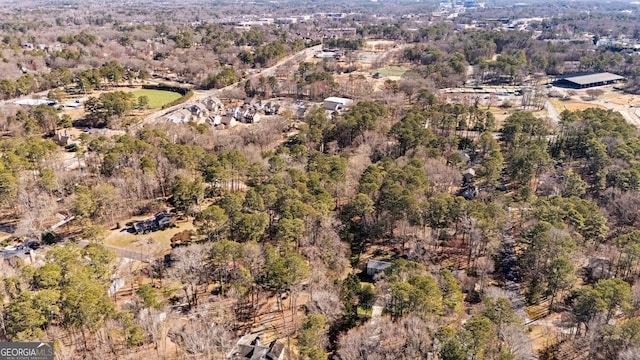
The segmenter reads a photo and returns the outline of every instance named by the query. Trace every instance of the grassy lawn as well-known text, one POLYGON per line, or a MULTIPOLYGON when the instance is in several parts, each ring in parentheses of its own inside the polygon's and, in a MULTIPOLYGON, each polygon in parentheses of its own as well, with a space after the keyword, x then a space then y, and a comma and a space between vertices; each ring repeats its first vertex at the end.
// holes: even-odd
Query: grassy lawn
POLYGON ((128 248, 134 243, 138 241, 135 235, 125 232, 121 233, 117 233, 107 238, 104 242, 107 245, 113 246, 121 248, 128 248))
POLYGON ((171 249, 171 244, 170 240, 175 234, 184 230, 194 230, 192 222, 182 221, 175 222, 176 227, 143 235, 136 235, 125 232, 116 231, 106 238, 104 243, 111 246, 128 249, 130 250, 159 256, 164 254, 171 249))
POLYGON ((136 99, 141 96, 147 96, 149 99, 149 108, 160 108, 164 105, 169 103, 181 97, 179 93, 168 91, 160 90, 144 89, 140 89, 132 93, 136 96, 136 99))
POLYGON ((367 317, 371 316, 372 311, 371 309, 367 310, 363 309, 362 307, 358 306, 357 309, 357 315, 361 316, 365 316, 367 317))
POLYGON ((411 69, 407 67, 393 66, 394 67, 390 67, 374 71, 374 73, 376 72, 381 74, 379 75, 388 76, 403 76, 406 71, 410 70, 411 69))

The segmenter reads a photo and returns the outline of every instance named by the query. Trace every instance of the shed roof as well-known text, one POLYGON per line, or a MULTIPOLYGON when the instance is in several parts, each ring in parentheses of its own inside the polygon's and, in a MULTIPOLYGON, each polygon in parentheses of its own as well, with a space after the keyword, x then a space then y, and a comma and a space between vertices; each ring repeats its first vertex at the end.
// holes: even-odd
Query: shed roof
POLYGON ((573 76, 565 77, 564 80, 580 85, 585 85, 595 83, 611 81, 615 81, 624 79, 624 77, 614 74, 606 72, 602 73, 598 73, 586 75, 573 76))
POLYGON ((382 261, 370 259, 367 263, 367 268, 370 269, 382 270, 392 265, 392 263, 386 261, 382 261))

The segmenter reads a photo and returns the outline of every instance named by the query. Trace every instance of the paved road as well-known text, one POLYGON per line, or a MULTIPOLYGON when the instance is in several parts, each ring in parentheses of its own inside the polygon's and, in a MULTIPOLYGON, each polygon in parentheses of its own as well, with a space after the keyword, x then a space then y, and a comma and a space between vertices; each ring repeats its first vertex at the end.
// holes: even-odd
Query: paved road
POLYGON ((374 305, 372 308, 371 319, 370 321, 372 325, 375 325, 380 318, 382 314, 383 310, 383 306, 378 305, 374 305))
POLYGON ((512 304, 512 308, 525 324, 529 323, 530 319, 527 317, 525 300, 522 294, 520 283, 521 279, 517 265, 517 256, 515 252, 515 241, 511 233, 512 229, 510 229, 509 234, 505 234, 502 240, 502 254, 503 260, 501 265, 505 281, 504 289, 507 293, 512 304))
POLYGON ((637 115, 635 111, 635 109, 631 109, 627 108, 623 105, 618 105, 602 104, 608 109, 609 109, 617 111, 624 117, 627 122, 637 127, 640 127, 640 120, 637 115))
POLYGON ((7 250, 4 249, 0 250, 0 255, 5 259, 9 259, 15 256, 16 257, 23 259, 29 257, 30 255, 28 254, 26 249, 14 250, 7 250))
POLYGON ((547 109, 549 117, 550 117, 555 125, 558 126, 559 124, 560 119, 558 114, 556 110, 553 106, 550 101, 546 100, 545 103, 545 108, 547 109))
MULTIPOLYGON (((517 257, 515 251, 515 241, 513 238, 511 227, 508 234, 505 234, 502 239, 502 251, 503 261, 501 265, 505 281, 505 285, 503 289, 507 295, 512 304, 512 308, 517 316, 522 320, 523 324, 528 325, 532 321, 527 317, 525 299, 522 293, 521 284, 521 277, 518 270, 517 263, 517 257)), ((519 359, 538 359, 537 355, 533 352, 532 342, 528 337, 529 343, 521 345, 519 351, 519 359)))

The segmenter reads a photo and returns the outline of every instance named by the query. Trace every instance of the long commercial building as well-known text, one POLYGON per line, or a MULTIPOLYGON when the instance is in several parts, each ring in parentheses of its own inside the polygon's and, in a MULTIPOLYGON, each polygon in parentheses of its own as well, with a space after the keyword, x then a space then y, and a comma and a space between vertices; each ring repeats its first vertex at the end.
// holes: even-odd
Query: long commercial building
POLYGON ((599 86, 608 85, 616 83, 621 80, 624 80, 624 77, 612 73, 604 72, 601 73, 583 74, 563 77, 555 81, 559 86, 565 86, 575 88, 587 88, 599 86))

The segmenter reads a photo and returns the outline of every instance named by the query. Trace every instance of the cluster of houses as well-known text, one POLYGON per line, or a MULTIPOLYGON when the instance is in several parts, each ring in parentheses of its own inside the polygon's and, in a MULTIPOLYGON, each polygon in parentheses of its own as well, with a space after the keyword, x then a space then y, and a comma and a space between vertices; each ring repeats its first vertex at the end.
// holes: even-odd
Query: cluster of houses
POLYGON ((170 113, 164 116, 164 120, 176 123, 199 122, 203 122, 218 129, 223 129, 232 127, 240 123, 259 123, 264 115, 278 115, 282 105, 276 101, 272 101, 264 102, 254 97, 245 99, 243 105, 226 107, 218 98, 211 96, 211 97, 186 104, 181 108, 170 113))
POLYGON ((29 50, 36 50, 55 51, 59 51, 63 49, 64 48, 63 44, 59 43, 51 44, 47 44, 37 43, 39 44, 28 42, 23 42, 25 43, 21 43, 21 45, 22 49, 29 50))
MULTIPOLYGON (((236 126, 239 123, 251 124, 260 122, 264 116, 274 115, 278 115, 282 108, 286 106, 282 101, 274 100, 263 101, 255 97, 245 98, 244 103, 226 107, 218 98, 211 96, 211 97, 186 104, 181 108, 170 113, 164 116, 164 120, 176 123, 198 122, 205 123, 218 129, 224 129, 236 126)), ((353 105, 353 99, 337 97, 330 97, 323 100, 323 108, 328 111, 345 111, 353 105)))
POLYGON ((281 106, 278 102, 274 101, 263 102, 255 97, 245 99, 242 106, 236 106, 232 108, 228 108, 224 115, 219 115, 207 118, 207 123, 221 129, 232 127, 239 123, 259 123, 262 119, 263 115, 275 115, 279 114, 281 106))
POLYGON ((267 26, 274 24, 283 25, 290 25, 298 23, 304 23, 314 18, 327 18, 336 21, 344 20, 348 14, 344 13, 315 13, 313 14, 303 14, 294 16, 274 18, 272 17, 263 17, 259 18, 243 15, 241 19, 231 17, 224 19, 217 20, 216 22, 221 25, 230 25, 240 27, 267 26))
POLYGON ((193 121, 197 122, 201 120, 206 120, 224 111, 224 106, 220 100, 213 96, 194 102, 186 104, 180 109, 174 111, 165 116, 165 120, 177 123, 185 123, 193 121))
POLYGON ((156 214, 153 218, 147 219, 133 223, 133 229, 136 234, 145 234, 150 232, 162 230, 172 226, 173 222, 173 218, 168 211, 163 211, 156 214))

